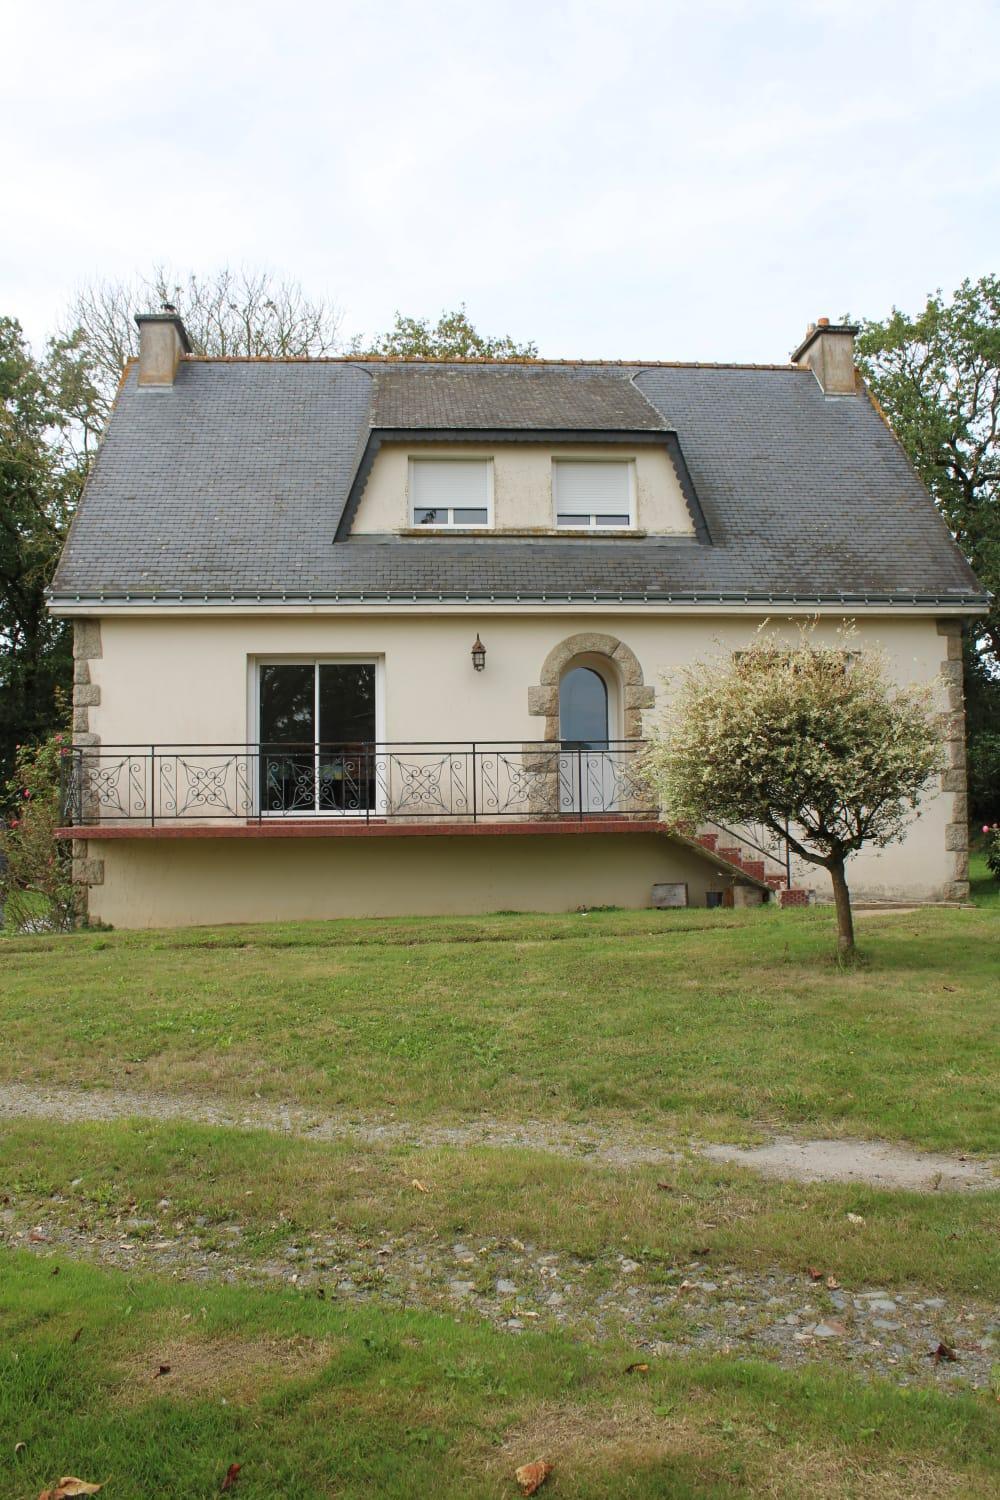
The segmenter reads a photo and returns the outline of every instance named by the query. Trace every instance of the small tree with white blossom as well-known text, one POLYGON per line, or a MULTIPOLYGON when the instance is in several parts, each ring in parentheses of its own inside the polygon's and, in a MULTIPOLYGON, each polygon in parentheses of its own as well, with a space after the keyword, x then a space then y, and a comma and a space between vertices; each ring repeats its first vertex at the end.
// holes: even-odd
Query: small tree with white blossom
POLYGON ((829 871, 836 903, 839 952, 850 957, 856 948, 845 862, 864 845, 883 847, 900 838, 916 811, 922 793, 941 764, 942 723, 933 706, 931 689, 893 685, 879 653, 859 649, 849 632, 826 646, 807 628, 791 647, 764 630, 746 650, 718 661, 696 663, 684 671, 661 728, 652 736, 646 755, 646 771, 666 817, 678 821, 757 822, 784 839, 796 855, 829 871))

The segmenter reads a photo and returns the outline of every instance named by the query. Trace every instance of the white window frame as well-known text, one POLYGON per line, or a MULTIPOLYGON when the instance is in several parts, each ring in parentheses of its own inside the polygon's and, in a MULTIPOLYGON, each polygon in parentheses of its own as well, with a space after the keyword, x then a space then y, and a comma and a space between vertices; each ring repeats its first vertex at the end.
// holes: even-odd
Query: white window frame
POLYGON ((408 524, 411 529, 432 533, 438 530, 482 531, 494 529, 494 462, 492 454, 465 453, 457 454, 426 453, 410 455, 408 459, 407 482, 407 510, 408 524), (422 462, 452 462, 483 463, 486 468, 486 498, 487 520, 479 523, 455 522, 453 518, 455 507, 438 507, 447 513, 448 519, 431 524, 417 522, 415 516, 415 500, 414 467, 422 462))
MULTIPOLYGON (((634 457, 623 458, 606 456, 596 457, 584 454, 579 455, 566 453, 553 458, 551 482, 553 528, 561 533, 583 530, 614 534, 636 529, 637 524, 636 469, 634 457), (626 467, 628 482, 628 519, 625 525, 600 525, 597 521, 598 512, 589 513, 587 523, 576 526, 559 525, 560 509, 558 471, 562 463, 613 464, 626 467)), ((586 514, 574 508, 565 514, 586 514)))
MULTIPOLYGON (((375 667, 375 745, 383 745, 385 729, 385 658, 379 655, 297 654, 268 654, 248 658, 248 717, 250 729, 247 742, 255 752, 256 772, 253 779, 253 795, 254 815, 267 819, 343 819, 385 815, 386 805, 384 768, 382 776, 378 774, 378 761, 385 758, 375 754, 375 801, 368 813, 363 809, 348 811, 329 808, 321 809, 284 811, 278 810, 267 811, 260 808, 260 668, 271 665, 310 666, 314 668, 314 726, 319 726, 319 674, 316 668, 325 665, 365 665, 375 667)), ((316 749, 314 756, 318 772, 319 753, 316 749)))

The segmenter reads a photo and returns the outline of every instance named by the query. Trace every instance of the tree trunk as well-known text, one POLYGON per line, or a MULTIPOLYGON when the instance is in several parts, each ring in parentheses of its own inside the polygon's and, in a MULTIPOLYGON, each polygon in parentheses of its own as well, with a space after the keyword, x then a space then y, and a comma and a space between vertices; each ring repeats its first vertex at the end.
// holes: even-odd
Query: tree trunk
POLYGON ((846 879, 844 859, 831 860, 828 866, 833 886, 838 924, 838 951, 841 956, 850 957, 855 953, 854 929, 849 890, 846 879))

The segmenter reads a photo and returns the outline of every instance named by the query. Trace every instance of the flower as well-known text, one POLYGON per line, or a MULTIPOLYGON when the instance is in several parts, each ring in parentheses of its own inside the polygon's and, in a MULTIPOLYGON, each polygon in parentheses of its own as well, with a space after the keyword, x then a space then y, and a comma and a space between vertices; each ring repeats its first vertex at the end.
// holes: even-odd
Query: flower
POLYGON ((983 826, 982 830, 984 834, 988 834, 990 831, 990 825, 987 824, 983 826))

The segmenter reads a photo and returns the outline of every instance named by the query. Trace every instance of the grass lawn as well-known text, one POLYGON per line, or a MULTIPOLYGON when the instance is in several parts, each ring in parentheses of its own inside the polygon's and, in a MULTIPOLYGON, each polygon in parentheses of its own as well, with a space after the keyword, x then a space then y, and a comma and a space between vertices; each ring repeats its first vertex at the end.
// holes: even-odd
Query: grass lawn
POLYGON ((733 1140, 770 1127, 884 1136, 931 1148, 988 1151, 1000 1146, 996 1083, 1000 924, 989 908, 865 918, 860 932, 870 963, 848 974, 835 968, 830 912, 772 913, 647 912, 354 922, 24 938, 3 949, 0 1077, 100 1088, 111 1083, 219 1097, 296 1101, 318 1110, 441 1121, 480 1115, 641 1125, 733 1140))
POLYGON ((177 1119, 5 1119, 1 1136, 0 1493, 27 1500, 64 1473, 107 1482, 108 1500, 215 1495, 230 1462, 242 1463, 236 1496, 513 1496, 516 1464, 553 1457, 552 1496, 979 1496, 995 1493, 996 1394, 931 1382, 932 1366, 892 1355, 892 1337, 762 1358, 753 1319, 799 1278, 822 1317, 834 1317, 840 1292, 808 1291, 810 1265, 844 1288, 886 1287, 947 1302, 941 1335, 961 1345, 964 1327, 996 1298, 998 1193, 905 1193, 851 1184, 774 1182, 688 1153, 689 1139, 752 1140, 771 1132, 874 1137, 957 1153, 996 1153, 1000 907, 992 887, 973 910, 926 910, 859 922, 866 962, 849 972, 835 966, 830 912, 635 912, 318 924, 18 938, 0 946, 0 1082, 105 1098, 133 1091, 240 1110, 290 1108, 341 1122, 337 1140, 177 1119), (589 1291, 592 1317, 547 1313, 542 1282, 511 1300, 521 1336, 474 1314, 499 1277, 548 1274, 548 1261, 589 1291), (529 1123, 540 1145, 480 1146, 446 1134, 485 1117, 511 1128, 529 1123), (759 1281, 742 1348, 697 1340, 743 1296, 759 1281), (681 1153, 666 1166, 587 1152, 595 1139, 660 1143, 681 1153), (415 1300, 406 1277, 444 1266, 459 1240, 473 1263, 415 1300), (579 1143, 579 1153, 544 1148, 544 1132, 579 1143), (334 1291, 346 1261, 360 1298, 334 1291), (682 1294, 686 1276, 709 1276, 711 1291, 682 1294), (641 1341, 628 1296, 650 1313, 641 1341), (466 1302, 448 1292, 456 1275, 469 1277, 466 1302), (372 1129, 405 1120, 413 1139, 372 1129))
POLYGON ((332 1306, 297 1292, 265 1293, 233 1287, 191 1288, 112 1276, 83 1265, 39 1263, 24 1255, 9 1259, 0 1288, 4 1346, 0 1359, 0 1471, 5 1495, 25 1500, 64 1472, 107 1483, 105 1494, 118 1500, 184 1500, 216 1494, 231 1463, 242 1465, 235 1493, 249 1500, 311 1500, 315 1497, 501 1497, 515 1494, 514 1467, 549 1453, 557 1455, 552 1495, 652 1497, 805 1496, 809 1497, 995 1494, 995 1420, 986 1400, 862 1385, 837 1372, 791 1374, 753 1361, 655 1362, 647 1372, 627 1373, 629 1350, 613 1346, 596 1349, 554 1334, 515 1340, 449 1318, 332 1306))

